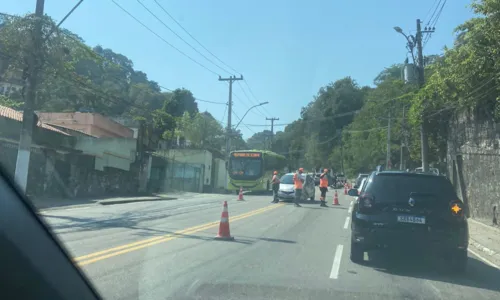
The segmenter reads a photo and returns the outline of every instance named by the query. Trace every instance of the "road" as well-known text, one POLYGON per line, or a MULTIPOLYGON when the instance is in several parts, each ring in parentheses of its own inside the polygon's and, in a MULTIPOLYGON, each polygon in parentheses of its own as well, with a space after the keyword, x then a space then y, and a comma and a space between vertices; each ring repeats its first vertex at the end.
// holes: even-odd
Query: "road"
POLYGON ((263 195, 245 195, 245 201, 236 201, 236 195, 210 195, 193 199, 87 207, 47 211, 42 214, 105 299, 385 299, 500 299, 500 270, 486 264, 479 258, 471 256, 468 271, 462 275, 454 275, 441 270, 439 266, 402 253, 390 260, 379 253, 371 254, 365 264, 354 264, 349 260, 350 236, 348 215, 352 198, 339 194, 340 206, 332 206, 332 191, 328 195, 329 208, 320 208, 318 203, 312 204, 304 203, 300 209, 290 204, 270 204, 271 197, 263 195), (215 241, 224 199, 228 201, 231 234, 236 238, 233 242, 215 241))

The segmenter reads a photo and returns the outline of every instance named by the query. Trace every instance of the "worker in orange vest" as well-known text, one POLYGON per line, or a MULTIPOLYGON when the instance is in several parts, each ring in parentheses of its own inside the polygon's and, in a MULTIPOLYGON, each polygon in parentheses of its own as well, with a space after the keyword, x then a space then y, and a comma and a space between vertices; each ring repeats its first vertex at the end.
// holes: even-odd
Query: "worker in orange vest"
POLYGON ((328 190, 328 178, 327 173, 328 175, 328 169, 324 169, 323 173, 320 175, 320 179, 319 188, 321 193, 320 200, 321 204, 319 205, 322 207, 327 207, 326 202, 326 194, 328 190))
POLYGON ((303 185, 305 180, 304 179, 302 175, 303 171, 304 171, 303 168, 299 168, 298 170, 293 176, 294 185, 295 195, 294 203, 296 207, 302 207, 299 203, 302 199, 303 185))
POLYGON ((273 174, 272 181, 271 179, 273 195, 273 201, 270 203, 277 203, 279 202, 278 193, 280 182, 280 181, 278 177, 278 171, 274 171, 273 174))

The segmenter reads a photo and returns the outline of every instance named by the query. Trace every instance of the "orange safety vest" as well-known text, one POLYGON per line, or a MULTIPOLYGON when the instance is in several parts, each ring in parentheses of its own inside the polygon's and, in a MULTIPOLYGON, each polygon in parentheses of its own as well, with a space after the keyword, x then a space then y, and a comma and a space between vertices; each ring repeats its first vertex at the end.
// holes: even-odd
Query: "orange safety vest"
POLYGON ((293 177, 294 184, 294 188, 297 189, 303 189, 303 184, 301 178, 299 178, 298 173, 295 173, 293 177))
POLYGON ((320 182, 319 186, 322 187, 328 187, 328 179, 326 174, 323 174, 322 178, 321 176, 320 178, 320 182))

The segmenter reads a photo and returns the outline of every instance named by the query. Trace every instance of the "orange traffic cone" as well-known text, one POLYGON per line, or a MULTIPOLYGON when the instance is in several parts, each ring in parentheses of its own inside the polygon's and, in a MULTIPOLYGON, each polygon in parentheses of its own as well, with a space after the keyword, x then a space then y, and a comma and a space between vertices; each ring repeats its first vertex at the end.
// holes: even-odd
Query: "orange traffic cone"
POLYGON ((336 190, 334 196, 333 201, 333 205, 339 205, 339 203, 337 191, 336 190))
POLYGON ((221 215, 221 219, 218 234, 215 238, 215 239, 220 240, 235 240, 233 239, 235 238, 230 235, 229 221, 228 208, 227 201, 224 201, 223 211, 221 215))
POLYGON ((347 185, 348 187, 347 183, 344 185, 344 194, 347 195, 348 194, 347 185))
POLYGON ((243 192, 242 187, 240 187, 239 196, 238 194, 238 199, 236 200, 241 201, 242 201, 244 200, 243 196, 243 192))

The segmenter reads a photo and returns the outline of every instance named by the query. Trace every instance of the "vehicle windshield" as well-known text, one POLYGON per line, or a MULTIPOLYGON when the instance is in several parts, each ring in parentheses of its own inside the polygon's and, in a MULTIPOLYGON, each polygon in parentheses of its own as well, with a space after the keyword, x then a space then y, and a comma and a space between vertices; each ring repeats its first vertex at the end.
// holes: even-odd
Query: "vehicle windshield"
MULTIPOLYGON (((407 299, 500 300, 500 0, 302 0, 234 1, 193 0, 0 0, 0 174, 14 182, 19 194, 31 202, 34 214, 63 247, 69 259, 106 299, 146 300, 165 299, 300 299, 407 299), (410 207, 409 197, 420 203, 461 204, 455 218, 435 220, 436 207, 410 207), (467 273, 441 272, 459 261, 467 262, 467 273), (301 179, 294 188, 293 175, 297 172, 301 179), (376 200, 361 197, 365 191, 376 200)), ((1 238, 28 234, 18 227, 13 234, 3 233, 8 221, 19 219, 2 201, 0 193, 0 211, 8 211, 10 219, 0 218, 0 257, 36 251, 39 260, 54 262, 49 283, 75 287, 66 275, 59 278, 55 272, 65 269, 32 237, 23 238, 31 251, 10 251, 1 238)), ((8 278, 24 275, 21 263, 17 270, 3 266, 8 278)), ((37 291, 41 282, 26 282, 22 289, 37 291)), ((36 260, 26 257, 32 266, 38 265, 36 260)))
POLYGON ((230 169, 229 171, 231 176, 235 178, 242 178, 246 177, 250 178, 260 176, 262 171, 262 160, 254 158, 230 158, 230 169))
POLYGON ((285 184, 294 184, 293 177, 293 175, 289 174, 282 176, 280 180, 280 183, 285 184))

